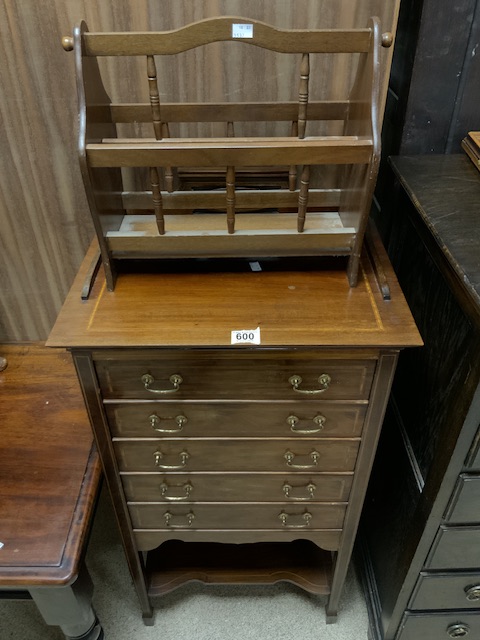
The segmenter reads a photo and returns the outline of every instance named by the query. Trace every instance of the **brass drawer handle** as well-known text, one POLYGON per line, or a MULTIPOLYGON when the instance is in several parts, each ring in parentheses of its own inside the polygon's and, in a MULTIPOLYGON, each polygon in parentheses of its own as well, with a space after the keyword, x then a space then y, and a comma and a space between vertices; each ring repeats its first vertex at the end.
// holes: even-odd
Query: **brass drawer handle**
POLYGON ((465 590, 466 599, 470 602, 475 602, 480 600, 480 584, 479 584, 468 587, 466 587, 465 590))
POLYGON ((447 629, 447 633, 450 638, 461 638, 467 636, 469 633, 470 629, 469 625, 463 623, 451 624, 447 629))
POLYGON ((316 433, 320 431, 325 427, 326 419, 323 415, 319 414, 312 418, 312 422, 317 426, 314 428, 306 429, 302 429, 295 427, 301 419, 294 415, 288 416, 287 421, 291 431, 295 433, 304 434, 316 433))
POLYGON ((165 523, 167 527, 174 529, 185 529, 191 527, 192 524, 195 517, 194 513, 190 512, 186 514, 180 515, 175 515, 168 511, 164 515, 165 523), (175 517, 184 518, 186 519, 186 524, 172 524, 171 519, 175 517))
POLYGON ((194 486, 188 482, 182 485, 169 485, 164 482, 160 484, 161 495, 165 500, 172 501, 185 501, 189 499, 194 486), (171 496, 167 495, 168 491, 173 488, 179 488, 183 491, 185 495, 173 496, 172 494, 171 496))
POLYGON ((173 393, 178 391, 183 380, 181 376, 177 374, 173 374, 169 379, 173 386, 173 388, 169 389, 154 389, 150 388, 155 381, 154 377, 150 374, 144 374, 141 379, 145 389, 151 393, 162 394, 168 394, 173 393))
POLYGON ((176 415, 173 419, 177 426, 176 428, 169 428, 161 427, 161 421, 171 419, 169 418, 162 418, 155 414, 149 415, 150 424, 153 430, 163 433, 176 433, 182 431, 183 427, 188 421, 187 417, 183 415, 176 415))
POLYGON ((296 516, 294 516, 283 511, 278 515, 284 527, 293 528, 297 529, 300 528, 305 528, 309 526, 312 518, 312 514, 308 512, 303 513, 300 517, 302 518, 304 522, 300 524, 289 524, 288 519, 296 516))
POLYGON ((283 486, 283 491, 286 497, 289 499, 297 501, 305 501, 314 500, 314 494, 317 487, 314 483, 310 482, 307 485, 295 487, 295 489, 306 489, 307 494, 305 497, 292 495, 294 487, 287 482, 285 482, 283 486))
POLYGON ((289 378, 288 381, 292 386, 294 391, 299 393, 306 394, 317 394, 324 393, 328 389, 331 382, 331 377, 327 374, 323 374, 318 378, 318 382, 321 386, 321 389, 309 390, 303 390, 299 388, 299 387, 302 382, 302 378, 298 375, 294 375, 289 378))
POLYGON ((318 464, 319 459, 320 455, 315 449, 309 454, 312 460, 312 464, 303 465, 301 464, 295 464, 294 461, 296 454, 292 453, 291 451, 287 451, 284 455, 285 461, 286 459, 287 464, 290 468, 301 469, 308 469, 315 468, 318 464))
POLYGON ((187 451, 182 451, 179 455, 181 461, 180 464, 175 465, 171 465, 161 464, 161 460, 163 459, 164 455, 159 449, 154 452, 155 465, 159 468, 165 470, 177 470, 181 469, 185 467, 190 456, 187 451))

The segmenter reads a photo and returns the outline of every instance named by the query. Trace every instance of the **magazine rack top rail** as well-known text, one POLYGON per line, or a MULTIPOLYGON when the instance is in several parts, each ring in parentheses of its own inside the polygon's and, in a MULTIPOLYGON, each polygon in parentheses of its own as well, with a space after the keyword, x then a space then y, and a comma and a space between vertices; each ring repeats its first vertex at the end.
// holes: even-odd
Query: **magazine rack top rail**
POLYGON ((392 34, 381 34, 378 18, 371 18, 367 28, 346 30, 281 30, 254 20, 235 17, 221 17, 200 21, 174 31, 141 33, 92 33, 83 21, 70 37, 62 38, 64 48, 75 52, 79 114, 78 149, 83 180, 99 243, 108 289, 113 291, 120 260, 146 258, 306 256, 341 255, 349 257, 347 273, 350 286, 356 286, 360 253, 377 174, 380 152, 379 90, 380 84, 380 47, 392 45, 392 34), (280 53, 297 55, 300 63, 298 102, 161 103, 155 56, 173 55, 218 41, 238 41, 280 53), (357 54, 358 62, 355 80, 346 100, 309 101, 310 63, 310 54, 357 54), (143 56, 150 103, 113 103, 105 90, 98 62, 100 56, 143 56), (171 138, 170 123, 184 123, 225 122, 225 137, 201 138, 171 138), (286 137, 235 137, 235 122, 287 122, 286 137), (307 121, 343 121, 343 135, 307 136, 307 121), (152 123, 154 138, 123 138, 117 133, 119 123, 152 123), (321 189, 311 183, 311 166, 332 165, 336 186, 321 189), (135 191, 124 184, 126 172, 138 171, 146 187, 135 191))

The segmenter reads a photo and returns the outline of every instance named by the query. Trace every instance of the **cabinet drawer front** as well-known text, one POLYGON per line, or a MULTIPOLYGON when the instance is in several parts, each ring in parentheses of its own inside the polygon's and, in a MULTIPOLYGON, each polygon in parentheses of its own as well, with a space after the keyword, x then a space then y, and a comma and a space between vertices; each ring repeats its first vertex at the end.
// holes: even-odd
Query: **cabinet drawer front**
POLYGON ((347 502, 354 475, 343 474, 339 475, 301 474, 292 475, 286 474, 265 475, 259 474, 169 474, 149 473, 147 474, 121 474, 122 481, 127 500, 135 502, 145 502, 149 501, 170 503, 181 502, 211 502, 252 501, 277 502, 285 500, 294 503, 313 502, 318 501, 347 502))
POLYGON ((304 440, 300 441, 236 440, 180 440, 160 440, 114 440, 114 446, 121 471, 258 471, 306 472, 325 471, 353 471, 360 442, 355 440, 304 440))
POLYGON ((461 474, 456 488, 454 494, 452 502, 449 506, 446 515, 446 519, 451 523, 471 523, 480 522, 480 475, 476 474, 461 474))
POLYGON ((139 529, 205 529, 268 529, 289 530, 340 529, 343 523, 346 505, 321 505, 297 506, 279 503, 251 504, 237 504, 233 505, 217 504, 170 505, 151 503, 129 503, 129 509, 133 527, 139 529))
POLYGON ((426 564, 426 568, 431 569, 476 569, 480 568, 480 526, 475 527, 440 527, 439 532, 433 546, 426 564))
POLYGON ((193 358, 181 353, 174 356, 161 358, 157 357, 141 360, 100 360, 95 363, 103 398, 160 399, 269 399, 309 401, 323 399, 364 400, 368 398, 376 361, 342 360, 338 359, 258 358, 226 359, 213 356, 209 359, 204 357, 193 358), (296 392, 291 378, 298 380, 296 392), (174 376, 182 380, 176 384, 174 376), (314 391, 318 393, 303 393, 314 391))
POLYGON ((480 608, 480 573, 466 573, 464 574, 421 574, 419 579, 409 608, 418 610, 427 609, 476 609, 480 608))
POLYGON ((129 404, 123 403, 105 404, 112 434, 118 437, 158 437, 178 434, 182 437, 294 437, 353 437, 360 436, 367 405, 346 405, 338 406, 334 404, 313 402, 309 403, 286 403, 264 402, 254 404, 233 402, 221 403, 177 402, 166 401, 129 404))
POLYGON ((475 640, 480 637, 480 617, 478 614, 466 611, 452 611, 445 613, 419 614, 406 614, 400 626, 398 634, 394 640, 449 640, 456 637, 465 637, 468 639, 475 640), (460 633, 462 626, 467 632, 466 634, 460 633))

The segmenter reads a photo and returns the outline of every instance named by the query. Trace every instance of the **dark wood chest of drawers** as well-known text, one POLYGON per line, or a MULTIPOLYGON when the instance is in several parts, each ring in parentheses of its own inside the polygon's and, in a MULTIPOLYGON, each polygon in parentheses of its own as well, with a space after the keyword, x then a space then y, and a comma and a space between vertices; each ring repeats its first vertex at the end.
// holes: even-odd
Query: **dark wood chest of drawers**
MULTIPOLYGON (((327 271, 151 275, 126 274, 119 279, 114 293, 107 292, 100 278, 88 302, 81 302, 75 284, 48 343, 71 347, 88 406, 131 569, 146 619, 151 617, 150 597, 168 589, 157 564, 159 549, 172 542, 231 545, 233 558, 261 544, 294 545, 278 554, 277 580, 285 577, 316 593, 329 594, 326 619, 334 622, 399 349, 420 344, 418 334, 384 255, 393 300, 385 301, 368 258, 364 258, 362 283, 352 291, 343 271, 327 271), (304 562, 308 572, 281 568, 281 556, 300 546, 310 554, 313 543, 318 557, 318 574, 312 578, 313 561, 304 562), (260 328, 260 345, 231 345, 231 331, 260 328)), ((259 581, 274 581, 263 572, 259 581)), ((248 570, 238 579, 249 582, 248 570)))
POLYGON ((394 158, 393 165, 398 181, 398 193, 392 206, 388 247, 393 263, 425 343, 424 349, 401 355, 369 489, 361 528, 372 625, 372 637, 378 640, 436 640, 465 637, 474 640, 480 637, 480 242, 479 212, 480 206, 480 176, 466 156, 419 157, 394 158))

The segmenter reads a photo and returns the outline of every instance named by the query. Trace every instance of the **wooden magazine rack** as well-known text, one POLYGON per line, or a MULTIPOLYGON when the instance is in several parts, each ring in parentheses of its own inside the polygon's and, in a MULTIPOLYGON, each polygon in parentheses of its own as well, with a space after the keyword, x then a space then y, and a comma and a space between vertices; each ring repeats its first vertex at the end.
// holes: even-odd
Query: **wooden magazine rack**
POLYGON ((382 36, 378 19, 372 18, 367 28, 348 30, 280 30, 257 21, 234 17, 219 17, 195 23, 174 31, 143 33, 90 33, 84 23, 75 29, 73 38, 63 38, 64 49, 75 51, 80 126, 78 144, 81 170, 104 265, 108 289, 113 291, 119 262, 134 259, 203 257, 348 256, 349 285, 356 286, 360 254, 377 174, 380 154, 380 46, 391 46, 391 34, 382 36), (298 102, 245 102, 160 104, 155 56, 173 55, 214 42, 234 40, 280 53, 298 55, 300 66, 298 102), (356 78, 349 96, 341 101, 309 101, 310 59, 311 53, 332 54, 342 53, 359 54, 356 78), (144 56, 150 103, 112 103, 104 87, 97 59, 101 56, 144 56), (184 139, 169 137, 170 124, 187 122, 225 122, 225 137, 184 139), (235 122, 286 122, 286 137, 235 137, 235 122), (306 136, 307 121, 343 121, 343 136, 306 136), (313 188, 310 183, 311 168, 317 165, 334 165, 335 188, 313 188), (118 123, 152 123, 154 138, 120 138, 117 133, 118 123), (124 168, 136 169, 148 178, 147 188, 136 191, 123 187, 124 168))

